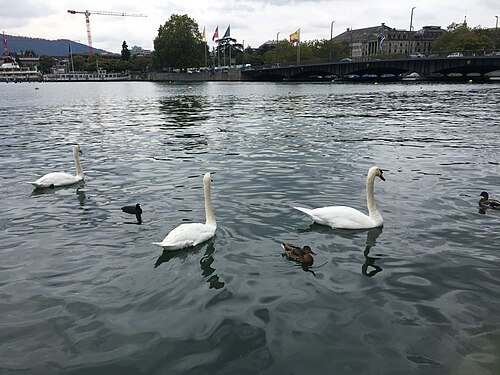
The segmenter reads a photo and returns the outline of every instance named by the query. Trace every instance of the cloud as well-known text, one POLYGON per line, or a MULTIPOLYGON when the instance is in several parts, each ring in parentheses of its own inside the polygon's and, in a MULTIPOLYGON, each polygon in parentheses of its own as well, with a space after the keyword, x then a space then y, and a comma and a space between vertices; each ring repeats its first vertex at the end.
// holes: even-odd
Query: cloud
POLYGON ((239 41, 256 48, 266 41, 275 39, 278 32, 280 40, 286 38, 300 26, 303 40, 326 39, 330 37, 331 22, 335 21, 333 34, 338 35, 349 27, 358 28, 378 25, 383 22, 392 28, 409 29, 411 7, 416 6, 412 25, 417 29, 427 25, 447 26, 453 22, 462 22, 466 14, 469 25, 474 26, 494 27, 498 6, 497 0, 421 0, 417 1, 359 0, 173 0, 159 2, 155 0, 144 0, 137 2, 118 0, 77 2, 73 0, 62 0, 42 3, 34 0, 3 1, 0 13, 0 24, 8 34, 55 39, 69 39, 86 43, 87 38, 84 15, 68 15, 67 9, 112 11, 147 14, 148 18, 101 16, 91 16, 92 35, 95 47, 119 53, 124 39, 130 46, 137 45, 151 49, 159 27, 165 23, 173 13, 186 14, 197 22, 201 31, 205 26, 208 40, 218 24, 220 32, 224 32, 227 25, 231 23, 231 35, 239 41))

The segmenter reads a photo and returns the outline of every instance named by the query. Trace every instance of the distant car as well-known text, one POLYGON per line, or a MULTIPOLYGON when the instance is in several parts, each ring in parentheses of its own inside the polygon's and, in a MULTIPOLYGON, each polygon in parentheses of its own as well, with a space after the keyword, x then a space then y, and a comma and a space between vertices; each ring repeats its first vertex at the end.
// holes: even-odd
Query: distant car
POLYGON ((413 54, 411 54, 410 53, 409 58, 425 58, 425 55, 421 53, 417 52, 413 54))
POLYGON ((339 61, 341 62, 349 62, 354 61, 350 58, 344 58, 339 61))
POLYGON ((463 57, 464 56, 463 53, 459 52, 456 52, 452 53, 446 56, 449 58, 459 57, 463 57))

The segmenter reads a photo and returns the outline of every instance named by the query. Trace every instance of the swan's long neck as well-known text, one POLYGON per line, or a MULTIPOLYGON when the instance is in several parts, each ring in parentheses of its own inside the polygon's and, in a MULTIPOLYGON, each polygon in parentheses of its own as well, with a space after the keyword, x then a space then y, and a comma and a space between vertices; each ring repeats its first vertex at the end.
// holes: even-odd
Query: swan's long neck
POLYGON ((380 216, 378 209, 377 209, 374 197, 374 184, 375 174, 370 174, 367 176, 366 185, 366 190, 367 204, 369 215, 371 218, 375 218, 379 216, 380 216))
POLYGON ((211 199, 211 189, 210 180, 209 180, 205 182, 204 187, 205 204, 206 222, 207 225, 212 225, 216 226, 216 219, 213 210, 211 199))
POLYGON ((77 149, 74 149, 73 154, 74 152, 74 159, 76 168, 76 172, 77 176, 82 176, 83 178, 83 170, 80 163, 79 157, 79 153, 77 149))

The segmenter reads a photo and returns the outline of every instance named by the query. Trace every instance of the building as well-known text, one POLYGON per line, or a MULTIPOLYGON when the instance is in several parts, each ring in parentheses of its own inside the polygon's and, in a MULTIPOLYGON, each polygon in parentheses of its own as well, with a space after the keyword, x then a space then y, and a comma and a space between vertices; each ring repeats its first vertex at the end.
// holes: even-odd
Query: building
POLYGON ((140 56, 151 57, 152 51, 150 50, 143 49, 142 47, 134 45, 130 50, 130 55, 132 56, 136 56, 134 55, 140 56))
POLYGON ((348 29, 344 32, 333 39, 334 42, 343 43, 348 43, 351 47, 351 57, 358 57, 384 55, 403 55, 407 56, 414 53, 429 54, 432 50, 432 42, 444 32, 440 26, 425 26, 421 30, 415 31, 400 30, 389 27, 383 23, 379 26, 371 27, 360 29, 348 29))

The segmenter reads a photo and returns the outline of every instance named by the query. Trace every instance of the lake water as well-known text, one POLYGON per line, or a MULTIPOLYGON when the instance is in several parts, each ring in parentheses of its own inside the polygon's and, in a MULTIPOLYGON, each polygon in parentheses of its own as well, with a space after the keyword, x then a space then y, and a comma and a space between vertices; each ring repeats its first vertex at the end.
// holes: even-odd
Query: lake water
POLYGON ((500 200, 500 86, 467 84, 299 84, 243 83, 168 84, 144 82, 104 83, 0 84, 0 194, 2 201, 0 256, 0 374, 456 374, 500 374, 500 211, 479 211, 478 201, 481 190, 500 200), (375 198, 386 223, 382 230, 359 231, 335 230, 314 224, 291 206, 347 205, 366 211, 364 187, 367 170, 373 165, 383 168, 386 181, 375 181, 375 198), (202 173, 213 173, 212 196, 218 227, 215 240, 193 249, 165 254, 153 244, 182 222, 204 221, 202 173), (55 190, 36 191, 27 183, 51 171, 75 172, 70 145, 79 143, 85 183, 55 190), (281 241, 310 246, 317 255, 310 270, 282 258, 281 241), (141 226, 119 207, 141 202, 144 212, 141 226))

